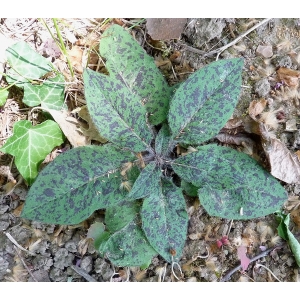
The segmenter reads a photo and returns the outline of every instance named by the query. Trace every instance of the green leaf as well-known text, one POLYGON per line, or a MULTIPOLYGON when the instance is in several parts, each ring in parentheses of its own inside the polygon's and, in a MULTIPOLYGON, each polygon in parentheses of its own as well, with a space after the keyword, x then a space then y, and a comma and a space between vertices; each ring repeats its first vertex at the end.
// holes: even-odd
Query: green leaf
POLYGON ((23 218, 31 219, 45 223, 60 224, 77 224, 86 219, 97 209, 102 209, 116 205, 126 196, 124 190, 120 189, 120 184, 122 180, 119 169, 123 163, 134 160, 135 156, 129 152, 121 151, 109 143, 103 146, 87 146, 74 148, 61 154, 43 169, 29 191, 27 196, 22 214, 23 218))
POLYGON ((170 134, 169 126, 165 123, 164 123, 161 128, 155 140, 155 151, 157 155, 168 158, 171 152, 175 146, 176 146, 177 142, 173 140, 170 134))
POLYGON ((145 197, 154 192, 155 192, 157 183, 159 180, 161 176, 161 172, 160 168, 157 167, 155 162, 150 162, 142 171, 137 179, 134 184, 128 196, 129 199, 140 199, 145 197))
POLYGON ((169 102, 172 90, 168 85, 160 70, 156 66, 153 57, 147 55, 145 51, 133 38, 125 29, 117 25, 112 25, 103 33, 100 45, 100 55, 104 56, 107 59, 106 66, 112 77, 122 78, 124 82, 130 89, 144 104, 149 114, 149 120, 151 124, 156 125, 163 122, 167 117, 169 102))
POLYGON ((198 191, 199 187, 194 186, 193 184, 184 180, 181 180, 181 187, 184 192, 188 195, 192 197, 194 197, 198 196, 198 191))
POLYGON ((62 144, 64 140, 63 135, 57 123, 53 121, 48 120, 36 126, 32 126, 31 122, 27 120, 22 120, 15 123, 13 129, 13 136, 8 138, 4 146, 0 148, 1 151, 15 156, 15 164, 21 174, 28 184, 31 185, 35 179, 38 173, 40 165, 48 154, 53 150, 53 148, 62 144))
POLYGON ((157 189, 155 192, 151 193, 149 197, 145 198, 143 204, 141 212, 142 222, 142 227, 148 240, 152 246, 163 258, 169 262, 173 261, 170 252, 172 249, 176 251, 174 258, 178 260, 181 256, 185 243, 187 231, 188 217, 186 210, 186 205, 185 200, 182 194, 182 190, 174 185, 173 183, 162 178, 159 184, 156 185, 157 189))
POLYGON ((300 244, 293 234, 289 229, 290 218, 290 214, 284 215, 286 214, 280 213, 279 217, 280 219, 280 223, 277 229, 280 237, 288 241, 290 247, 295 257, 296 262, 299 267, 300 267, 300 244))
POLYGON ((253 159, 247 155, 230 148, 210 144, 198 148, 199 150, 177 159, 172 164, 174 170, 180 177, 196 186, 201 188, 198 191, 199 198, 201 203, 209 214, 211 215, 229 219, 249 219, 256 218, 273 213, 281 207, 287 198, 287 194, 285 190, 273 176, 265 170, 253 159))
POLYGON ((114 265, 121 266, 141 266, 149 264, 153 256, 155 256, 157 253, 151 246, 145 237, 145 236, 139 225, 140 221, 139 218, 135 218, 135 219, 127 224, 119 230, 111 235, 106 242, 102 243, 99 248, 100 255, 107 257, 114 265))
POLYGON ((92 224, 89 229, 87 235, 88 238, 92 238, 94 241, 94 245, 96 249, 98 249, 102 243, 106 242, 110 236, 110 234, 106 231, 105 230, 105 226, 104 224, 99 222, 96 222, 92 224))
MULTIPOLYGON (((35 80, 40 78, 52 70, 52 66, 51 62, 36 52, 24 41, 20 41, 6 49, 6 54, 7 60, 9 64, 12 68, 7 73, 7 79, 10 84, 18 80, 26 84, 31 80, 35 80)), ((17 83, 17 85, 23 87, 23 83, 17 83)))
POLYGON ((103 136, 117 145, 122 148, 126 148, 136 152, 144 151, 148 148, 152 138, 151 132, 146 122, 146 111, 144 106, 140 105, 140 99, 128 89, 128 87, 118 80, 85 68, 83 76, 85 85, 85 95, 89 112, 94 123, 103 136))
POLYGON ((129 223, 135 219, 140 210, 141 205, 139 201, 129 201, 125 199, 125 200, 121 202, 116 206, 109 207, 106 209, 105 216, 105 221, 108 231, 113 232, 119 231, 129 223))
POLYGON ((171 101, 168 119, 173 138, 182 143, 191 144, 199 144, 215 136, 225 124, 232 114, 237 103, 240 92, 241 84, 241 73, 243 65, 243 59, 237 58, 232 59, 220 60, 212 63, 197 71, 178 87, 171 101))
POLYGON ((40 85, 36 85, 28 84, 24 90, 24 96, 23 101, 26 105, 31 106, 37 106, 41 104, 41 107, 48 109, 52 109, 59 110, 63 108, 64 102, 64 76, 60 74, 55 77, 49 79, 45 81, 40 85))
POLYGON ((9 92, 7 89, 4 89, 0 88, 0 106, 3 106, 6 102, 9 92))

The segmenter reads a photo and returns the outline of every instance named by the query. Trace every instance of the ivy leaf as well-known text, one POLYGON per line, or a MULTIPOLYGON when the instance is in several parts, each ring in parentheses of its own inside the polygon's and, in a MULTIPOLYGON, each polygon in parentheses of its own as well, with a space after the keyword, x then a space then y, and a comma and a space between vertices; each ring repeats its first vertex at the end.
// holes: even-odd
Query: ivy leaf
POLYGON ((160 168, 157 167, 155 162, 150 162, 142 171, 137 179, 134 184, 128 196, 129 199, 140 199, 150 195, 151 193, 155 192, 157 181, 158 183, 160 176, 161 178, 161 172, 160 168))
POLYGON ((161 128, 155 140, 155 150, 156 154, 161 156, 164 157, 169 157, 170 154, 174 147, 176 146, 177 142, 173 140, 170 133, 169 126, 165 123, 164 123, 161 128))
POLYGON ((277 229, 278 231, 279 236, 287 241, 288 241, 290 247, 294 255, 297 264, 300 268, 300 244, 293 234, 289 229, 290 218, 290 214, 285 215, 281 211, 277 216, 280 222, 280 223, 277 229))
POLYGON ((148 148, 152 138, 151 132, 146 122, 146 111, 144 106, 140 105, 140 100, 137 95, 131 92, 129 88, 116 78, 111 78, 107 76, 85 68, 83 76, 85 84, 85 95, 89 112, 92 119, 102 136, 106 138, 122 148, 126 148, 136 152, 144 151, 148 148))
POLYGON ((101 243, 99 250, 100 254, 108 258, 114 265, 121 266, 138 266, 149 265, 153 256, 155 256, 157 253, 151 246, 147 240, 139 224, 141 222, 137 216, 135 219, 128 223, 123 227, 119 230, 115 232, 108 238, 106 242, 101 243))
POLYGON ((285 190, 273 176, 265 170, 253 159, 247 155, 230 148, 212 144, 199 147, 197 151, 175 160, 172 165, 174 170, 180 177, 196 186, 201 188, 198 191, 199 198, 201 203, 209 214, 211 215, 229 219, 248 219, 261 217, 273 213, 281 207, 287 198, 287 194, 285 190))
POLYGON ((134 161, 135 157, 131 152, 121 151, 110 143, 103 146, 87 146, 74 148, 61 154, 41 171, 37 179, 32 186, 28 193, 22 213, 23 218, 31 219, 45 223, 60 224, 77 224, 88 218, 95 210, 117 205, 125 196, 124 190, 120 189, 121 175, 118 170, 124 162, 134 161))
POLYGON ((0 106, 4 106, 4 104, 5 104, 9 93, 7 89, 3 88, 5 89, 0 88, 0 106))
POLYGON ((163 122, 167 117, 169 101, 172 91, 159 69, 156 66, 153 57, 149 56, 145 51, 133 38, 127 31, 120 26, 116 25, 112 25, 103 33, 100 45, 100 55, 104 56, 107 60, 106 65, 111 77, 120 77, 130 89, 140 100, 144 104, 149 115, 149 120, 151 124, 156 125, 163 122))
POLYGON ((186 210, 186 204, 180 188, 176 187, 173 183, 162 178, 159 184, 156 185, 157 190, 144 199, 141 212, 142 222, 142 227, 148 240, 152 246, 163 258, 169 262, 173 261, 170 253, 171 249, 176 251, 174 258, 180 258, 184 247, 187 232, 188 216, 186 210))
POLYGON ((6 49, 6 54, 7 60, 9 64, 12 68, 7 73, 7 79, 10 84, 16 81, 22 82, 15 85, 22 87, 31 80, 35 80, 40 78, 52 70, 52 66, 50 62, 45 58, 36 52, 24 41, 20 41, 6 49))
POLYGON ((15 164, 21 174, 28 184, 31 185, 35 179, 38 173, 40 165, 45 158, 53 149, 53 148, 62 144, 64 140, 63 135, 58 125, 54 121, 48 120, 36 126, 32 126, 31 122, 27 120, 22 120, 15 123, 13 129, 13 136, 8 138, 4 146, 0 148, 1 151, 15 156, 15 164))
POLYGON ((24 97, 22 101, 27 105, 33 107, 31 106, 36 106, 41 105, 41 107, 48 109, 52 109, 59 110, 63 107, 64 103, 64 75, 59 74, 55 77, 47 80, 42 83, 44 84, 38 85, 28 84, 24 90, 24 97))
POLYGON ((199 144, 215 136, 225 124, 232 114, 239 97, 241 84, 241 73, 243 65, 243 60, 239 58, 233 58, 235 59, 221 60, 214 62, 192 74, 189 78, 178 87, 171 101, 168 119, 172 133, 172 137, 179 142, 189 144, 199 144))

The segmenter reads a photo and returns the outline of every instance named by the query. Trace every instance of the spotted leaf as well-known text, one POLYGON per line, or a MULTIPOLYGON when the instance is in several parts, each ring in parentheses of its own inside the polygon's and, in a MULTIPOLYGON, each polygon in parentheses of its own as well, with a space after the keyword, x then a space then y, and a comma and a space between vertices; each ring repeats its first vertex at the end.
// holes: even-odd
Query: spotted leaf
POLYGON ((159 180, 161 176, 161 172, 160 168, 157 167, 155 162, 150 162, 142 171, 137 179, 134 184, 128 196, 128 198, 133 199, 140 199, 145 197, 154 192, 155 194, 156 186, 156 185, 159 180))
POLYGON ((169 181, 162 178, 156 186, 157 190, 144 199, 141 212, 142 222, 142 227, 148 240, 154 249, 166 260, 170 262, 172 261, 171 251, 175 249, 174 258, 175 260, 180 258, 182 253, 186 238, 187 230, 188 216, 186 210, 186 204, 182 192, 182 190, 169 181))
POLYGON ((165 158, 168 158, 171 153, 171 152, 176 145, 178 143, 172 139, 168 125, 166 123, 164 124, 163 124, 155 140, 155 150, 156 154, 165 158))
POLYGON ((41 171, 28 193, 22 213, 22 218, 31 219, 45 223, 60 224, 77 224, 86 219, 96 210, 113 206, 122 201, 126 194, 124 190, 120 189, 121 175, 118 170, 123 163, 134 160, 135 156, 130 153, 132 152, 121 151, 110 144, 102 146, 92 146, 78 147, 61 154, 41 171))
POLYGON ((101 134, 101 135, 122 148, 129 149, 136 152, 144 151, 148 148, 152 138, 151 131, 146 122, 146 108, 140 104, 140 98, 129 89, 126 84, 118 79, 104 75, 86 68, 83 75, 85 84, 85 95, 90 116, 101 134))
POLYGON ((247 155, 230 148, 211 144, 199 147, 197 151, 175 160, 172 165, 174 170, 180 177, 198 187, 199 187, 198 194, 201 203, 209 214, 211 215, 229 219, 249 219, 261 217, 273 213, 281 207, 287 198, 286 191, 276 179, 259 165, 254 159, 247 155))
POLYGON ((239 97, 241 85, 241 72, 243 65, 243 60, 239 58, 223 60, 214 62, 197 71, 178 87, 171 101, 168 119, 173 138, 182 143, 191 144, 199 144, 215 136, 228 120, 232 114, 239 97))
POLYGON ((111 25, 104 33, 100 42, 100 55, 104 56, 107 59, 106 66, 111 76, 116 77, 121 77, 131 91, 138 96, 140 100, 144 104, 149 115, 149 120, 151 124, 156 125, 164 121, 167 117, 167 113, 169 102, 169 100, 172 90, 168 85, 160 70, 156 66, 153 57, 149 56, 145 51, 129 33, 129 32, 120 26, 116 25, 111 25))

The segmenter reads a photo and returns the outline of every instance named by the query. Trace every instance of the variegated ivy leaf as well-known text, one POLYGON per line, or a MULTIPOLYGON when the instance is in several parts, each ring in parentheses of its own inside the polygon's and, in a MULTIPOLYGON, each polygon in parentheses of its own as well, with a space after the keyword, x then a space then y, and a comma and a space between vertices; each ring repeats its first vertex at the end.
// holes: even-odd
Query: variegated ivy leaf
POLYGON ((36 106, 41 105, 41 107, 48 109, 52 109, 59 110, 63 108, 64 102, 64 77, 62 74, 58 74, 57 76, 44 81, 43 83, 35 85, 29 83, 24 90, 24 94, 23 101, 26 105, 31 106, 36 106))
POLYGON ((17 86, 24 87, 24 82, 26 85, 29 81, 38 79, 40 78, 53 69, 51 62, 39 54, 35 51, 24 41, 20 41, 6 49, 6 54, 7 60, 11 68, 7 73, 7 82, 12 83, 18 81, 17 86))
POLYGON ((168 119, 173 138, 182 143, 189 144, 199 144, 215 136, 225 124, 232 114, 239 97, 241 85, 241 73, 243 65, 243 59, 237 58, 232 59, 222 60, 214 62, 195 72, 184 82, 180 84, 171 101, 168 119))
POLYGON ((45 158, 53 149, 53 148, 62 144, 64 140, 63 135, 57 123, 53 121, 48 120, 36 126, 32 126, 31 122, 26 120, 22 120, 15 123, 13 129, 13 134, 0 149, 3 153, 8 153, 15 156, 15 164, 21 174, 28 184, 31 185, 37 176, 39 170, 39 166, 45 158))
POLYGON ((153 57, 149 56, 145 51, 129 33, 125 29, 118 25, 112 25, 106 30, 102 36, 100 44, 100 55, 106 58, 106 65, 111 77, 121 78, 133 94, 136 94, 140 101, 140 105, 145 105, 146 109, 149 114, 149 120, 151 124, 156 125, 166 120, 168 111, 169 101, 172 91, 162 74, 155 64, 153 57))
POLYGON ((172 262, 172 253, 175 260, 181 257, 186 238, 187 231, 188 217, 186 210, 186 204, 181 189, 177 187, 171 182, 163 178, 162 178, 156 185, 156 191, 153 191, 149 196, 144 199, 141 212, 142 222, 142 227, 149 242, 152 246, 163 258, 169 262, 172 262))
POLYGON ((277 180, 268 172, 264 169, 252 158, 246 154, 235 150, 231 148, 218 146, 213 144, 198 147, 198 151, 179 158, 173 161, 172 165, 174 170, 180 177, 198 187, 198 195, 201 203, 210 215, 217 216, 228 219, 249 219, 261 217, 273 213, 281 207, 287 198, 287 194, 285 190, 277 180))
POLYGON ((135 156, 131 152, 121 151, 110 143, 103 146, 87 146, 74 148, 61 154, 41 171, 28 193, 22 213, 22 217, 46 223, 59 224, 77 224, 85 220, 96 210, 105 208, 116 205, 124 199, 127 193, 120 186, 122 181, 122 177, 119 170, 123 163, 135 160, 135 156))
POLYGON ((122 148, 130 149, 131 151, 140 152, 148 149, 152 138, 151 131, 146 121, 146 110, 144 106, 140 105, 140 98, 135 94, 121 81, 113 77, 112 78, 86 68, 83 75, 85 84, 85 95, 89 112, 92 119, 102 136, 122 148))

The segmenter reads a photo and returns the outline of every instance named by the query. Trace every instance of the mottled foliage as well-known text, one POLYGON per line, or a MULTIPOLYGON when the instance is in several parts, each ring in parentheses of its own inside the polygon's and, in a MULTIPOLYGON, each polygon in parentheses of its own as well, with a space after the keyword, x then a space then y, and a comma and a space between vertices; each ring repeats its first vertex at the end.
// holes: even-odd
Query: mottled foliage
POLYGON ((106 65, 111 77, 121 78, 126 85, 139 99, 141 105, 145 105, 146 109, 149 114, 149 119, 150 123, 156 125, 162 122, 167 118, 167 114, 171 90, 162 74, 155 64, 153 57, 149 56, 145 51, 129 33, 129 32, 117 25, 112 25, 104 33, 100 42, 100 55, 107 59, 106 65))
POLYGON ((200 201, 210 215, 218 216, 229 219, 248 219, 255 218, 267 215, 279 209, 287 198, 286 191, 273 176, 260 166, 254 159, 247 155, 229 148, 212 144, 199 147, 198 151, 177 159, 172 164, 175 171, 180 177, 191 183, 199 188, 198 193, 200 201))
POLYGON ((243 59, 234 59, 222 60, 214 62, 191 75, 187 80, 178 87, 171 101, 168 119, 173 138, 180 142, 187 144, 199 144, 215 136, 224 125, 232 114, 239 97, 241 82, 241 72, 243 65, 243 59))

